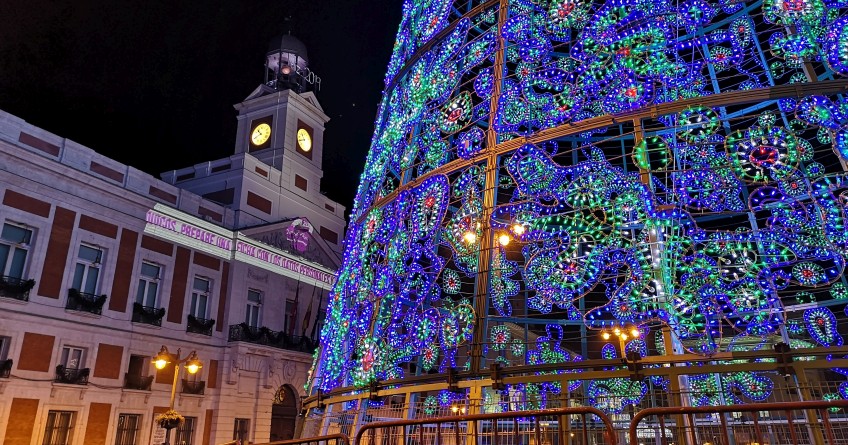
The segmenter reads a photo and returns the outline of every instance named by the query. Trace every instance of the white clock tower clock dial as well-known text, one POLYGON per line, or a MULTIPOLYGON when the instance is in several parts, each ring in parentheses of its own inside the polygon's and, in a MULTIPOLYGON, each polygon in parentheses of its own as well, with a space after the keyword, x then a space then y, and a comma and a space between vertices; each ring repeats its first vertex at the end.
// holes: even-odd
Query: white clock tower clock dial
POLYGON ((297 131, 297 142, 300 149, 304 152, 309 152, 312 147, 312 140, 309 132, 305 129, 302 128, 297 131))
POLYGON ((265 123, 261 123, 255 127, 251 134, 251 142, 255 145, 261 145, 265 143, 270 137, 271 133, 271 128, 269 124, 265 123))

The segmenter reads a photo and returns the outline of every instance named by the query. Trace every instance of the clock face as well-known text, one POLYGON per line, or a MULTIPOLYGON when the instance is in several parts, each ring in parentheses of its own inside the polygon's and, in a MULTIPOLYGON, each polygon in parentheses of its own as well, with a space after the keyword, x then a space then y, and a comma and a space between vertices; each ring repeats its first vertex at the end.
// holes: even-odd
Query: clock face
POLYGON ((265 123, 261 123, 255 127, 251 134, 251 142, 255 145, 261 145, 265 143, 270 137, 271 133, 271 128, 269 124, 265 123))
POLYGON ((311 137, 306 129, 301 128, 297 132, 297 141, 298 145, 302 151, 307 152, 311 151, 312 145, 312 141, 311 137))

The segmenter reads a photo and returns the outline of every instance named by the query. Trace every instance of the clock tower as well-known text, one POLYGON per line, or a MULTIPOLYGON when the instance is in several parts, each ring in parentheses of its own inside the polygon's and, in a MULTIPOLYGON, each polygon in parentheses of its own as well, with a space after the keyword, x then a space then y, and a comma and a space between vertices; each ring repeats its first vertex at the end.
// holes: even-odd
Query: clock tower
POLYGON ((267 228, 297 220, 306 220, 334 254, 340 254, 344 223, 344 207, 326 197, 321 191, 324 128, 329 118, 324 112, 315 94, 320 88, 320 78, 310 70, 306 46, 292 35, 286 34, 272 40, 264 62, 264 81, 243 100, 234 106, 238 114, 234 154, 230 157, 163 174, 163 179, 235 210, 237 227, 248 233, 251 228, 267 228))
POLYGON ((265 58, 265 81, 241 103, 234 106, 239 113, 235 153, 247 152, 279 169, 288 161, 299 166, 306 173, 314 168, 320 171, 322 154, 324 126, 329 120, 318 102, 315 91, 320 89, 320 78, 310 70, 306 46, 294 36, 283 35, 272 40, 265 58))

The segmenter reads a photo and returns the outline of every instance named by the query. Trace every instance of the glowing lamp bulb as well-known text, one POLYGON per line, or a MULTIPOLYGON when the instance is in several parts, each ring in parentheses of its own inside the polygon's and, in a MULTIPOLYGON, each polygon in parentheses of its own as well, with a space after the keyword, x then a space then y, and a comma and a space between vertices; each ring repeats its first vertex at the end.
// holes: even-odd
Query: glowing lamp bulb
POLYGON ((193 363, 186 366, 186 368, 190 374, 195 374, 199 371, 200 367, 199 365, 193 363))
POLYGON ((631 335, 635 338, 640 336, 640 332, 638 328, 633 328, 631 331, 631 335))
POLYGON ((616 327, 613 331, 615 335, 619 336, 621 333, 621 332, 620 328, 616 327))
POLYGON ((454 404, 451 408, 451 410, 453 413, 457 413, 459 411, 459 407, 455 405, 454 404))
POLYGON ((476 242, 477 238, 476 234, 471 231, 467 231, 463 236, 464 240, 468 243, 471 244, 476 242))
POLYGON ((510 242, 511 241, 510 236, 505 233, 503 233, 499 235, 498 239, 499 243, 503 246, 507 246, 510 242))
POLYGON ((609 340, 610 336, 611 335, 607 332, 603 332, 602 334, 602 338, 605 340, 609 340))
POLYGON ((167 366, 168 362, 168 361, 162 358, 158 359, 153 362, 155 367, 160 370, 165 368, 167 366))
POLYGON ((621 333, 620 338, 623 341, 627 341, 628 339, 628 338, 627 334, 622 334, 621 333))
POLYGON ((521 235, 525 232, 525 227, 521 224, 517 223, 512 226, 512 230, 515 234, 520 236, 521 235))

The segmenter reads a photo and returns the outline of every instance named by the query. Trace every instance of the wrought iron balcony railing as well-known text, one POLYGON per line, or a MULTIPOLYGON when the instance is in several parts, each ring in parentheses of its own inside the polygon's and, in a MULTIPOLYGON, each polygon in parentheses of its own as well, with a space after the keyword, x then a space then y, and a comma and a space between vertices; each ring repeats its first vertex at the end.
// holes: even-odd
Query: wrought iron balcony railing
POLYGON ((22 301, 28 301, 29 292, 34 286, 36 282, 32 279, 26 280, 18 278, 0 275, 0 297, 10 298, 22 301))
POLYGON ((205 381, 189 381, 186 379, 182 379, 182 393, 184 394, 203 395, 205 388, 205 381))
POLYGON ((13 359, 7 359, 3 361, 0 361, 0 378, 9 378, 13 363, 13 359))
POLYGON ((150 391, 154 376, 144 376, 127 373, 125 373, 124 385, 123 388, 128 389, 144 391, 150 391))
POLYGON ((97 295, 80 292, 75 289, 68 289, 68 299, 66 305, 66 309, 70 310, 87 312, 98 315, 102 315, 102 308, 107 298, 107 295, 97 295))
POLYGON ((90 372, 90 368, 83 368, 79 369, 73 368, 67 368, 61 364, 56 367, 55 383, 83 385, 87 385, 90 372))
POLYGON ((230 325, 228 341, 235 342, 243 341, 256 344, 265 345, 281 349, 303 352, 313 353, 317 346, 317 342, 305 336, 293 336, 281 331, 280 332, 271 330, 265 327, 254 327, 243 323, 236 325, 230 325))
POLYGON ((159 308, 144 306, 138 303, 133 303, 133 309, 132 322, 157 326, 161 326, 163 317, 167 311, 163 308, 159 308))
POLYGON ((187 325, 186 332, 200 334, 210 336, 212 335, 212 329, 215 324, 215 319, 207 319, 197 318, 192 315, 188 315, 187 320, 187 325))

